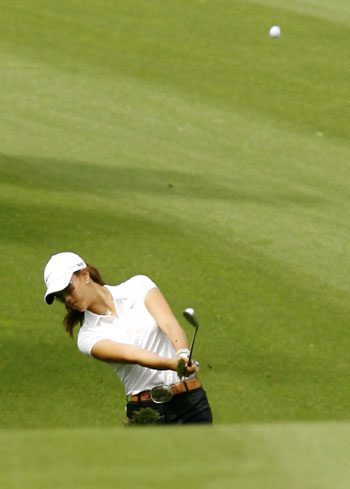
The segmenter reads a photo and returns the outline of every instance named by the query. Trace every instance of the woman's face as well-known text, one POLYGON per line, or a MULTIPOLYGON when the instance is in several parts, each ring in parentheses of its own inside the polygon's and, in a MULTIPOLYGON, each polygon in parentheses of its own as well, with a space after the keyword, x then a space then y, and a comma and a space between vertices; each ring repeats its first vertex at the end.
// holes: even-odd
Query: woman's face
POLYGON ((87 279, 84 273, 81 272, 77 274, 75 272, 72 276, 71 280, 67 287, 61 291, 55 294, 57 298, 63 302, 67 306, 71 308, 82 312, 87 309, 87 294, 86 285, 87 279))

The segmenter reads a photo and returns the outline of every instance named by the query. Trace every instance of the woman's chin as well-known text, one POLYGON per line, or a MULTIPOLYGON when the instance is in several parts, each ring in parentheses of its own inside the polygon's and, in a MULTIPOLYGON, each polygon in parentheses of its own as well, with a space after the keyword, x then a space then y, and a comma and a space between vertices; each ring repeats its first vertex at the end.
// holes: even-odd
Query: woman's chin
POLYGON ((75 304, 70 304, 69 307, 79 312, 84 312, 86 309, 82 307, 82 305, 78 303, 73 303, 75 304))

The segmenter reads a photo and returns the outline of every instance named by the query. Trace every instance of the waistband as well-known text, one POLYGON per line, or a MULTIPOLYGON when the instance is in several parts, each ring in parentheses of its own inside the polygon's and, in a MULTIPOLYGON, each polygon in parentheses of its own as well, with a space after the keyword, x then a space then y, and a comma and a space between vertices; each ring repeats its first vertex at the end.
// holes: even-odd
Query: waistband
MULTIPOLYGON (((173 396, 197 389, 201 387, 200 381, 196 378, 187 380, 171 385, 173 396)), ((146 401, 151 399, 151 390, 147 390, 131 396, 127 396, 127 400, 134 402, 139 402, 146 401)))

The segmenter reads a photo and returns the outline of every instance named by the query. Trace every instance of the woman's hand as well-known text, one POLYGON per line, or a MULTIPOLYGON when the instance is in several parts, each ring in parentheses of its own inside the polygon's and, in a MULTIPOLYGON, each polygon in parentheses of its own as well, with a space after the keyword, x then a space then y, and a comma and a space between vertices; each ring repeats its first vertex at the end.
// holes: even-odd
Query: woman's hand
POLYGON ((177 362, 177 366, 176 370, 180 378, 185 377, 195 376, 198 371, 199 367, 197 362, 193 359, 189 364, 189 359, 188 357, 186 358, 176 358, 177 362))

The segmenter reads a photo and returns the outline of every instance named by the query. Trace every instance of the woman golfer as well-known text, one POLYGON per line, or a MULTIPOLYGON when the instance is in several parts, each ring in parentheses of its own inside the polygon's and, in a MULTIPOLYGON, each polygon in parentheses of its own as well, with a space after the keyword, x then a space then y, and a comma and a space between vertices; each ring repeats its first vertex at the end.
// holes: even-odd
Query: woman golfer
POLYGON ((51 305, 56 297, 65 304, 67 311, 64 321, 67 332, 73 337, 73 329, 76 324, 80 325, 77 342, 80 351, 108 363, 115 371, 124 385, 127 398, 126 412, 130 422, 145 422, 145 418, 156 423, 212 423, 211 411, 205 392, 196 376, 198 368, 196 362, 188 362, 189 351, 186 334, 177 321, 166 300, 155 284, 147 277, 142 275, 134 276, 125 282, 115 286, 105 285, 98 271, 73 252, 63 252, 52 256, 45 267, 44 278, 46 285, 45 302, 51 305), (178 375, 179 362, 182 368, 181 379, 178 375))

